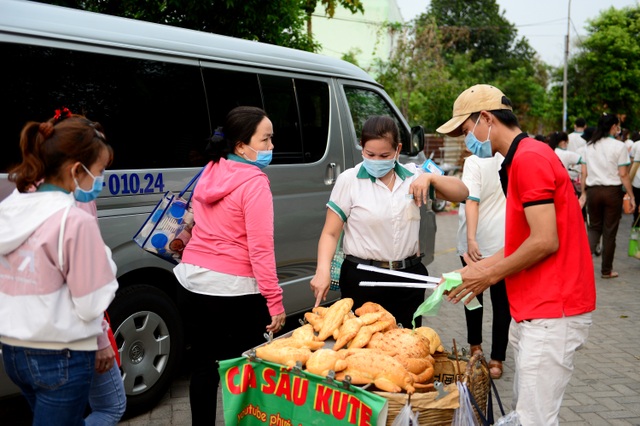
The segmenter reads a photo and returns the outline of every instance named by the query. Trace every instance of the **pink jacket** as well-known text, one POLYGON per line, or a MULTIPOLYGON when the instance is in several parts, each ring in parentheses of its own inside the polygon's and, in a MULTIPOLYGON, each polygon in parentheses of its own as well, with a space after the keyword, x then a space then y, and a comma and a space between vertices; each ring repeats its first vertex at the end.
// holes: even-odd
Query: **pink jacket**
POLYGON ((209 163, 203 171, 195 189, 192 203, 195 221, 192 237, 183 253, 182 261, 218 272, 247 277, 255 277, 261 294, 266 298, 270 314, 275 315, 285 312, 282 303, 282 291, 277 279, 274 246, 274 224, 273 201, 267 176, 256 166, 222 158, 218 163, 209 163))

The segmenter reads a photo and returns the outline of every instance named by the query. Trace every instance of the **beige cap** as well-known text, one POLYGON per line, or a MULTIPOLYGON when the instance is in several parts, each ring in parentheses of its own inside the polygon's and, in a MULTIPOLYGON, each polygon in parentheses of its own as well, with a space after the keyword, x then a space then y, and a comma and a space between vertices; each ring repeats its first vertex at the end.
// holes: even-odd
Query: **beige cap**
POLYGON ((445 134, 452 136, 457 136, 461 134, 460 126, 468 119, 471 114, 482 111, 487 111, 507 109, 512 111, 512 107, 503 103, 504 93, 492 85, 478 84, 467 89, 460 94, 454 103, 452 118, 436 130, 438 133, 445 134))

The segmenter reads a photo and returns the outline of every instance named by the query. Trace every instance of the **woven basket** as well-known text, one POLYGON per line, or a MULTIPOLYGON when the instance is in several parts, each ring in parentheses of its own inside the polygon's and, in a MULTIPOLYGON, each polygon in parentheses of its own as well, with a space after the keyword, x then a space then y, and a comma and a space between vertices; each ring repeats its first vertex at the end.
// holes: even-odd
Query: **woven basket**
MULTIPOLYGON (((475 400, 482 411, 482 414, 486 419, 487 411, 488 396, 490 388, 489 367, 482 353, 479 353, 471 357, 467 364, 464 382, 468 387, 475 400)), ((482 424, 481 418, 476 408, 474 406, 474 412, 480 424, 482 424)))
MULTIPOLYGON (((419 421, 421 425, 436 426, 451 426, 455 409, 459 407, 459 393, 455 382, 450 384, 446 384, 444 388, 448 395, 436 401, 438 393, 434 391, 422 393, 416 392, 410 397, 404 393, 373 392, 386 398, 388 402, 388 409, 387 426, 391 426, 393 422, 404 406, 409 400, 413 410, 419 412, 419 421)), ((456 371, 459 364, 461 369, 467 367, 461 380, 467 385, 486 419, 486 410, 490 385, 488 364, 482 354, 475 354, 468 362, 449 360, 455 367, 456 371)), ((482 423, 479 415, 474 406, 474 412, 480 424, 482 423)), ((446 362, 446 356, 439 358, 439 362, 446 362)))
POLYGON ((388 409, 387 426, 391 426, 393 422, 407 402, 409 401, 414 411, 419 411, 419 424, 431 426, 450 426, 452 422, 454 411, 459 405, 459 393, 456 383, 445 386, 446 396, 437 400, 438 392, 415 393, 410 396, 404 393, 373 392, 386 398, 388 402, 388 409))

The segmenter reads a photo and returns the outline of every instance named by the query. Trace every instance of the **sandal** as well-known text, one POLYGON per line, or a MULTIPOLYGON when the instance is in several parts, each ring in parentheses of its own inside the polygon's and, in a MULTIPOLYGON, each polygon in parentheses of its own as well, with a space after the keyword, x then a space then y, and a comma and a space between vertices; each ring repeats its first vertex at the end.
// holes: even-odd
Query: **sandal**
POLYGON ((503 365, 502 361, 496 360, 491 360, 488 365, 489 367, 489 373, 491 378, 494 379, 500 379, 503 373, 503 365))
POLYGON ((472 356, 478 353, 481 353, 482 355, 483 351, 480 343, 476 345, 470 345, 470 356, 472 356))
POLYGON ((616 278, 620 276, 619 275, 617 272, 613 272, 613 271, 608 274, 603 274, 602 273, 601 278, 606 279, 616 278))

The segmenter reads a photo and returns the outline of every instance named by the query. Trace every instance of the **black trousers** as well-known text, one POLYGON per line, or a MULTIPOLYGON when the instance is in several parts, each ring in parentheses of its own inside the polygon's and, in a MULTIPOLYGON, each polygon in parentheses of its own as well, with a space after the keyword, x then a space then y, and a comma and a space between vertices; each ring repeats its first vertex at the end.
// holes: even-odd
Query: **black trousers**
MULTIPOLYGON (((636 204, 636 209, 634 210, 633 217, 632 226, 638 218, 638 217, 640 213, 639 212, 638 203, 640 203, 640 188, 632 187, 633 192, 636 204)), ((636 225, 639 226, 640 226, 640 225, 636 225)))
MULTIPOLYGON (((506 351, 508 344, 509 329, 511 320, 510 309, 506 289, 505 280, 501 281, 491 286, 489 290, 492 303, 493 316, 492 327, 492 339, 490 359, 502 361, 506 360, 506 351)), ((482 337, 483 315, 484 306, 483 307, 473 310, 464 309, 467 327, 468 341, 469 345, 480 345, 483 341, 482 337)), ((483 294, 478 294, 477 299, 483 305, 483 294)), ((461 257, 462 265, 466 266, 465 260, 461 257)))
POLYGON ((587 187, 587 209, 589 217, 588 235, 590 247, 593 255, 601 236, 602 238, 602 253, 601 274, 605 275, 611 273, 616 245, 616 238, 622 211, 622 201, 624 193, 620 185, 614 186, 597 186, 587 187))
MULTIPOLYGON (((360 287, 359 282, 364 281, 389 282, 421 282, 375 272, 357 269, 358 264, 345 259, 342 265, 340 277, 340 289, 342 298, 352 298, 354 302, 354 311, 368 301, 378 303, 395 317, 397 323, 401 323, 406 328, 411 328, 413 316, 418 307, 424 300, 425 290, 412 288, 372 287, 360 287)), ((427 268, 420 263, 401 271, 424 275, 428 275, 427 268)), ((416 327, 421 326, 421 317, 415 319, 416 327)))
POLYGON ((259 294, 242 296, 226 297, 204 295, 191 292, 181 287, 181 305, 192 340, 192 372, 189 393, 192 417, 192 425, 197 426, 201 425, 206 426, 214 425, 216 420, 217 392, 220 379, 218 371, 218 361, 238 357, 245 351, 265 342, 263 335, 271 321, 265 298, 259 294))

